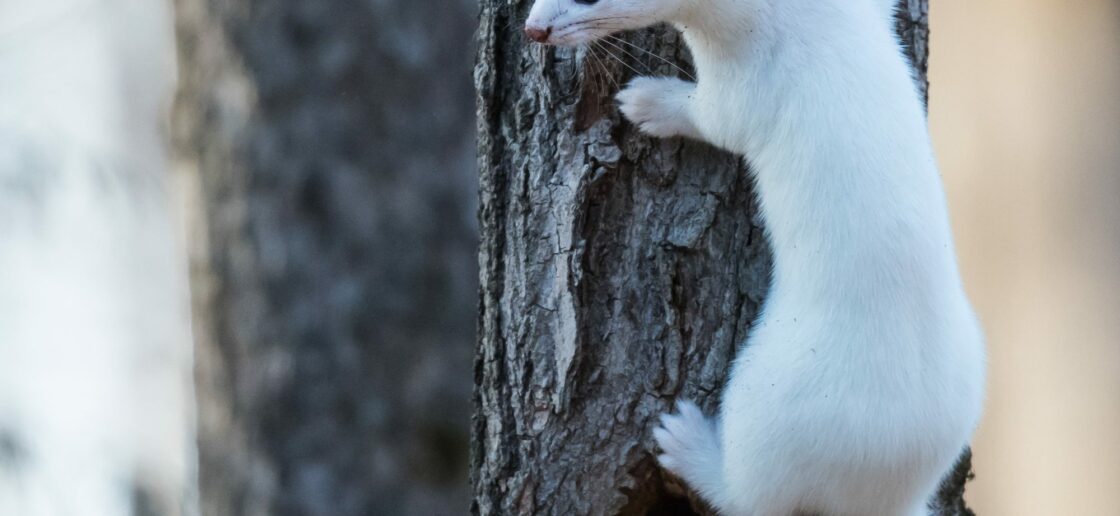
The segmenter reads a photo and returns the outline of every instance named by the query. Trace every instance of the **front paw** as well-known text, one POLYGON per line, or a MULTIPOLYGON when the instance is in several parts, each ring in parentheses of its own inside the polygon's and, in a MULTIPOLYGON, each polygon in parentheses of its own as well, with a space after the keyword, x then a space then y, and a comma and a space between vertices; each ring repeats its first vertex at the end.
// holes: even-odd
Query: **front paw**
POLYGON ((697 139, 697 132, 691 120, 689 106, 695 91, 694 84, 673 78, 636 77, 616 97, 620 104, 620 110, 626 118, 639 127, 642 132, 657 137, 683 136, 697 139))

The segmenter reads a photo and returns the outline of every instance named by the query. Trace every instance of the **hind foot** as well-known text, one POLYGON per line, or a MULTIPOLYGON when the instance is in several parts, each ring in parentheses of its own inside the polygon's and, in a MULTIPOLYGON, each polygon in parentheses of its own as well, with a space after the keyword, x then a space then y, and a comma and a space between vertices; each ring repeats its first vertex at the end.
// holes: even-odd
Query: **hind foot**
POLYGON ((721 499, 724 488, 722 481, 722 455, 717 427, 714 421, 706 417, 694 403, 681 400, 676 404, 677 414, 662 414, 661 425, 653 431, 653 435, 662 453, 657 458, 662 467, 678 476, 696 490, 710 502, 716 502, 721 499))

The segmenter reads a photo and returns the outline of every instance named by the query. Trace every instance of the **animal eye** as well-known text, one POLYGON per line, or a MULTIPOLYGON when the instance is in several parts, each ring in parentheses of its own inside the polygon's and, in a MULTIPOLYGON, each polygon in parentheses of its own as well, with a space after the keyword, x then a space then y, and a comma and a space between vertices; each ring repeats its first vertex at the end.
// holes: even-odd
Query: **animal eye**
POLYGON ((592 5, 598 2, 598 0, 576 0, 574 1, 578 4, 588 5, 592 5))

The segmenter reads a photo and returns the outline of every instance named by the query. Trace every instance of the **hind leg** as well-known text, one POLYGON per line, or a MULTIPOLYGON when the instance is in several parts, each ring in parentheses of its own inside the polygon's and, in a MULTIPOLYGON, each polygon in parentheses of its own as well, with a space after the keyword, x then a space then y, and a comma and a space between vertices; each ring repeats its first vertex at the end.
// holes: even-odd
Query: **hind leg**
POLYGON ((722 457, 718 430, 714 420, 706 417, 695 404, 689 401, 677 401, 677 414, 663 414, 661 418, 661 426, 654 430, 653 434, 662 452, 657 458, 663 467, 681 478, 709 502, 719 506, 723 499, 726 488, 723 482, 722 457))
POLYGON ((663 414, 660 427, 654 430, 654 436, 662 452, 658 459, 663 467, 681 478, 694 490, 726 516, 789 516, 798 508, 801 492, 789 487, 797 473, 785 470, 783 462, 765 453, 751 453, 751 449, 736 448, 730 451, 742 455, 729 458, 723 444, 721 432, 714 420, 704 416, 696 405, 685 400, 677 403, 677 414, 663 414), (739 467, 728 468, 727 460, 737 463, 739 467), (763 458, 760 464, 754 464, 753 458, 763 458))

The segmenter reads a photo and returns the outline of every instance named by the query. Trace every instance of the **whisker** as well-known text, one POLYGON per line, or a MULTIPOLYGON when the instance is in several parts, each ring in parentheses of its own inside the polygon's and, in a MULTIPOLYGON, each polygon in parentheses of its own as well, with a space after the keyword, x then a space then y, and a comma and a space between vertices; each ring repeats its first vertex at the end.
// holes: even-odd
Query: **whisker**
POLYGON ((621 86, 610 71, 607 66, 598 55, 595 50, 599 48, 597 41, 593 41, 592 45, 588 46, 589 54, 592 57, 599 68, 603 76, 614 85, 614 91, 620 90, 621 86))
MULTIPOLYGON (((623 60, 612 52, 606 47, 599 47, 603 50, 613 59, 627 68, 631 71, 636 75, 642 75, 642 73, 633 67, 628 64, 623 60)), ((605 40, 599 40, 596 42, 605 42, 605 40)))
POLYGON ((582 47, 583 51, 579 60, 579 72, 580 85, 583 86, 589 79, 594 87, 599 87, 598 75, 598 71, 593 68, 593 62, 589 60, 587 47, 582 47))
POLYGON ((569 26, 591 23, 600 21, 613 20, 628 20, 634 18, 627 16, 609 16, 607 17, 600 17, 581 20, 576 21, 564 26, 558 28, 561 29, 565 28, 569 26))
MULTIPOLYGON (((565 25, 553 28, 554 33, 561 33, 566 30, 578 28, 594 24, 600 24, 605 21, 616 20, 623 20, 632 19, 629 17, 598 17, 600 18, 595 18, 573 22, 565 25)), ((626 27, 615 22, 614 25, 618 25, 619 30, 626 27)))
POLYGON ((597 55, 596 59, 600 62, 604 74, 614 87, 612 91, 616 92, 622 90, 622 85, 614 72, 607 64, 604 58, 596 54, 597 55))
POLYGON ((693 75, 680 66, 673 62, 651 51, 638 46, 622 38, 612 35, 607 35, 606 38, 628 45, 628 46, 652 56, 675 69, 680 73, 694 82, 697 80, 693 75))
POLYGON ((640 65, 646 69, 646 73, 653 76, 653 70, 649 66, 642 62, 642 60, 622 47, 612 42, 608 39, 603 39, 602 41, 607 44, 620 51, 625 55, 629 57, 634 60, 634 62, 640 65))
POLYGON ((502 29, 503 31, 508 30, 515 25, 519 26, 524 27, 528 17, 528 13, 522 15, 514 11, 507 19, 508 21, 502 29))
POLYGON ((606 31, 611 32, 629 30, 629 27, 621 25, 593 24, 585 24, 581 23, 565 26, 561 31, 552 33, 552 37, 558 40, 584 29, 588 29, 598 31, 606 31))

